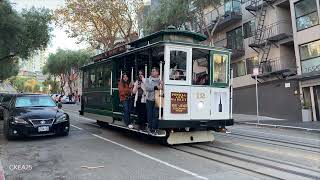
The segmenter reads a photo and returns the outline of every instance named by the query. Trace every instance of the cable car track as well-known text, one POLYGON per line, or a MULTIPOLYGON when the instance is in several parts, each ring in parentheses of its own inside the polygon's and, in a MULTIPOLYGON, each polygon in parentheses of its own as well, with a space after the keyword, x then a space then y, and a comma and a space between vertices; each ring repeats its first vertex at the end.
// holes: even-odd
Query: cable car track
POLYGON ((277 179, 319 179, 320 172, 312 169, 294 166, 290 165, 287 163, 276 162, 274 161, 263 160, 245 155, 234 155, 237 153, 232 153, 224 151, 218 151, 211 147, 207 148, 203 147, 200 145, 188 145, 186 146, 172 146, 173 149, 209 160, 247 171, 255 174, 270 178, 277 179))
POLYGON ((298 143, 290 141, 287 141, 279 139, 272 139, 264 137, 258 136, 254 136, 239 134, 236 133, 228 134, 215 133, 214 135, 216 136, 220 136, 237 139, 243 139, 249 141, 257 142, 267 144, 279 146, 289 148, 293 148, 305 151, 316 153, 320 153, 319 148, 320 150, 320 146, 316 146, 308 144, 298 143), (308 148, 305 148, 306 147, 308 148), (308 149, 309 148, 311 149, 308 149))
POLYGON ((299 168, 305 169, 319 173, 320 173, 320 169, 317 169, 311 168, 290 162, 286 161, 272 159, 268 157, 259 156, 251 154, 244 152, 239 151, 232 149, 221 147, 214 146, 213 144, 201 144, 201 145, 210 147, 218 149, 225 151, 227 151, 243 155, 250 156, 256 158, 265 160, 270 161, 277 163, 279 163, 288 165, 293 166, 299 168))

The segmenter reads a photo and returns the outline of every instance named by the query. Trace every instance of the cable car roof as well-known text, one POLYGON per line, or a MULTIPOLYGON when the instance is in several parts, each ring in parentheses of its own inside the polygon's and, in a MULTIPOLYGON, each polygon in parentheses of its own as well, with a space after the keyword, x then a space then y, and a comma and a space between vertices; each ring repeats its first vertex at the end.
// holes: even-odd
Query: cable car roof
POLYGON ((202 41, 208 40, 206 36, 202 34, 189 31, 173 29, 165 29, 167 30, 162 30, 134 41, 129 43, 130 46, 135 47, 140 47, 149 44, 159 41, 166 41, 166 40, 182 42, 194 43, 196 44, 202 41))

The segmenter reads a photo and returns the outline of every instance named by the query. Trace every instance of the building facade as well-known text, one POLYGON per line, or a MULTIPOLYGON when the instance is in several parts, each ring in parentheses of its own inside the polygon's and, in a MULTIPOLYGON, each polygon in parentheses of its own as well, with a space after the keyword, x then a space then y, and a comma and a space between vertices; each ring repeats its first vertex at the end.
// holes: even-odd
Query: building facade
POLYGON ((314 121, 320 121, 320 0, 290 0, 291 17, 294 41, 294 48, 296 56, 297 75, 290 79, 298 80, 300 87, 300 98, 301 102, 304 106, 304 111, 311 111, 311 119, 314 121))
POLYGON ((239 114, 256 114, 255 79, 252 72, 254 68, 259 68, 258 83, 259 109, 260 115, 283 119, 288 119, 294 121, 301 121, 302 117, 300 95, 302 91, 297 80, 288 78, 297 76, 298 68, 295 43, 295 37, 294 33, 291 2, 288 0, 247 0, 243 1, 235 0, 224 0, 223 4, 219 9, 219 15, 217 10, 207 7, 205 14, 205 19, 210 29, 218 23, 214 34, 213 45, 229 48, 232 52, 233 85, 234 90, 233 103, 233 112, 239 114))

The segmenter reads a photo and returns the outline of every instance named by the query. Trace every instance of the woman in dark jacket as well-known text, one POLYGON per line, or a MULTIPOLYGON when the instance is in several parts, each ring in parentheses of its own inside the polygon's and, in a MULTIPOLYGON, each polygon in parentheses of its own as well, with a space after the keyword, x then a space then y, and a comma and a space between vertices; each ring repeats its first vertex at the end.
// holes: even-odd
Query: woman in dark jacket
POLYGON ((129 79, 126 73, 122 74, 122 78, 119 82, 118 85, 120 100, 123 105, 123 109, 124 119, 125 125, 129 127, 129 128, 133 128, 133 126, 130 118, 130 114, 132 107, 132 99, 131 95, 132 91, 132 86, 129 82, 129 79))

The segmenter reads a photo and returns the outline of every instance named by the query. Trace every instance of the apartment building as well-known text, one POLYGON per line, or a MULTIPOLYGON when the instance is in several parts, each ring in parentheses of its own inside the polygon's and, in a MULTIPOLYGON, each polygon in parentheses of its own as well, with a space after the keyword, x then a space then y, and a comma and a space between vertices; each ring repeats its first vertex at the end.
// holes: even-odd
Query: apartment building
MULTIPOLYGON (((259 107, 260 115, 296 121, 301 121, 302 117, 301 112, 300 87, 297 79, 288 79, 297 75, 297 64, 295 42, 295 37, 293 27, 292 8, 290 0, 248 0, 244 1, 234 0, 224 0, 223 4, 219 9, 219 16, 217 11, 208 7, 205 13, 207 23, 211 29, 217 22, 218 24, 214 36, 213 44, 231 49, 232 53, 231 67, 233 70, 233 85, 234 89, 233 104, 233 112, 240 114, 256 114, 255 80, 252 74, 255 67, 259 68, 258 82, 259 96, 259 107), (217 21, 217 17, 220 17, 220 21, 217 21)), ((199 31, 199 29, 194 30, 199 31)))
POLYGON ((297 74, 296 76, 290 77, 290 79, 294 79, 298 81, 300 86, 300 98, 301 102, 304 106, 304 111, 310 111, 311 115, 311 120, 316 121, 320 121, 320 0, 290 0, 291 17, 293 34, 294 42, 294 48, 296 56, 297 74))

